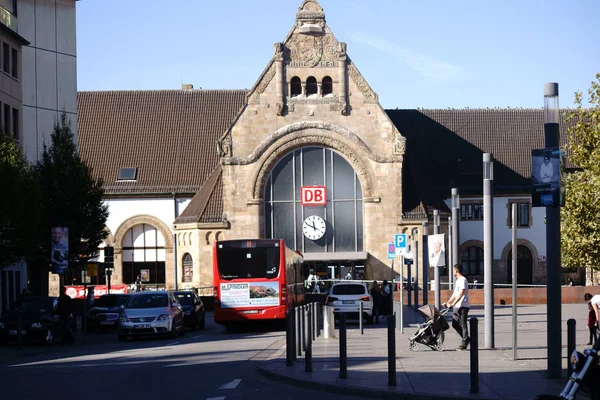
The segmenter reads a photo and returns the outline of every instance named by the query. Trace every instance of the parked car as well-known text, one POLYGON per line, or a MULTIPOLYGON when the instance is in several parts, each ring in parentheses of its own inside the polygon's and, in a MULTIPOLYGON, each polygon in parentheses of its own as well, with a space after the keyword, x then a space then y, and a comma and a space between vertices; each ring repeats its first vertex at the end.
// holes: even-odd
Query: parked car
POLYGON ((37 296, 21 297, 9 310, 5 312, 0 322, 0 343, 5 344, 11 341, 18 341, 18 335, 17 333, 19 321, 19 314, 21 319, 21 334, 23 343, 42 343, 48 345, 53 345, 56 336, 59 336, 59 322, 57 312, 58 301, 57 297, 37 296))
POLYGON ((183 335, 185 331, 183 319, 183 310, 171 292, 165 291, 144 291, 133 293, 125 305, 123 306, 117 329, 117 336, 120 341, 124 341, 128 337, 162 335, 169 335, 176 338, 177 334, 183 335))
POLYGON ((326 301, 326 305, 334 307, 334 314, 346 313, 347 318, 353 318, 358 319, 359 315, 360 305, 361 301, 363 305, 363 316, 369 324, 373 322, 373 300, 365 283, 356 281, 344 281, 340 282, 335 282, 332 286, 328 294, 326 301))
POLYGON ((122 308, 120 307, 125 305, 131 296, 130 294, 105 294, 96 299, 87 314, 86 325, 86 331, 91 332, 101 329, 113 329, 117 327, 119 322, 119 318, 122 308))
POLYGON ((182 307, 184 314, 184 322, 185 326, 190 327, 194 330, 205 328, 205 308, 199 296, 194 291, 176 291, 174 294, 177 301, 182 307))

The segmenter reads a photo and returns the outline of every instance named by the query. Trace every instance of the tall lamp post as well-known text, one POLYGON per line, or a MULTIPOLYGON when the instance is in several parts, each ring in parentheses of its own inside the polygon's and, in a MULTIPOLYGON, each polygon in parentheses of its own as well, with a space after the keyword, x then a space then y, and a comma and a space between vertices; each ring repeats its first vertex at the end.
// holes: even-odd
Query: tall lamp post
MULTIPOLYGON (((440 309, 441 302, 440 297, 440 290, 441 286, 440 281, 440 267, 434 264, 434 279, 435 283, 434 292, 434 296, 435 308, 440 309)), ((439 234, 440 226, 440 221, 439 210, 433 210, 433 234, 435 235, 439 234)))
POLYGON ((484 307, 485 329, 485 349, 494 349, 494 292, 493 269, 493 157, 491 153, 483 153, 483 192, 484 222, 484 307))
MULTIPOLYGON (((459 192, 458 188, 451 188, 452 208, 452 265, 449 267, 452 269, 454 265, 459 264, 459 229, 460 219, 459 215, 460 207, 460 199, 459 192)), ((454 278, 452 274, 452 279, 450 283, 454 283, 454 278)))
MULTIPOLYGON (((562 369, 561 363, 562 359, 561 299, 560 264, 561 253, 560 248, 561 241, 560 224, 560 204, 554 202, 553 206, 545 206, 546 219, 547 278, 547 332, 548 360, 547 369, 548 377, 552 379, 561 377, 562 369)), ((559 148, 559 120, 558 83, 545 83, 544 88, 544 118, 545 148, 559 148)))

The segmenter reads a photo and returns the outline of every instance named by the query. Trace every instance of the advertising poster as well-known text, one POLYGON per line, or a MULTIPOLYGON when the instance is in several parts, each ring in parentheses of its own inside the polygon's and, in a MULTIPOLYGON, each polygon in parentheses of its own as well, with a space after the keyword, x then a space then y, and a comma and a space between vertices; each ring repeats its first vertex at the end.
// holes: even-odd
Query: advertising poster
POLYGON ((547 206, 564 206, 564 188, 566 183, 564 177, 564 164, 563 155, 559 148, 548 148, 546 149, 536 149, 532 150, 532 167, 531 178, 533 186, 532 193, 532 202, 534 207, 547 206))
POLYGON ((62 275, 68 268, 68 227, 53 227, 51 230, 51 256, 50 260, 51 268, 51 272, 57 274, 62 275))
POLYGON ((149 282, 150 280, 150 270, 148 269, 141 269, 140 272, 140 278, 142 282, 149 282))
POLYGON ((427 246, 429 250, 429 267, 441 267, 446 265, 445 258, 445 245, 444 234, 437 234, 435 235, 428 235, 427 240, 428 238, 427 246))
POLYGON ((250 283, 246 282, 234 283, 221 283, 220 287, 221 307, 226 308, 230 308, 256 306, 268 306, 279 305, 279 282, 254 282, 250 283))

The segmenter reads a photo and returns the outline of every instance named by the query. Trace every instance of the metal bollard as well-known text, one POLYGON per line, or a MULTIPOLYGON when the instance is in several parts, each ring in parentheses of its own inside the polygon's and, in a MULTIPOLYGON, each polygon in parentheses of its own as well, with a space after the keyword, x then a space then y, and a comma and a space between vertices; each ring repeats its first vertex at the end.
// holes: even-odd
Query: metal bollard
POLYGON ((395 330, 395 315, 391 315, 387 316, 388 345, 388 386, 396 386, 396 363, 395 330))
POLYGON ((316 338, 317 334, 317 321, 316 302, 312 302, 314 303, 311 303, 311 314, 312 338, 313 342, 316 338))
POLYGON ((568 373, 567 377, 570 377, 572 373, 572 364, 570 361, 571 355, 575 349, 576 345, 576 319, 569 319, 567 322, 567 368, 568 373))
POLYGON ((364 308, 363 302, 364 301, 360 300, 359 309, 359 325, 360 333, 363 334, 364 334, 363 325, 363 306, 364 308))
POLYGON ((295 311, 295 320, 296 324, 295 328, 296 332, 296 338, 297 356, 301 356, 302 354, 302 338, 301 331, 302 327, 301 320, 302 319, 301 312, 301 308, 296 306, 295 311))
POLYGON ((316 333, 317 337, 319 337, 321 328, 320 318, 321 312, 320 314, 321 307, 319 302, 315 303, 316 327, 316 333))
POLYGON ((339 335, 340 337, 339 342, 340 364, 340 370, 339 379, 347 379, 347 340, 346 321, 346 317, 345 313, 340 313, 339 335))
POLYGON ((294 357, 295 349, 293 346, 293 342, 292 337, 294 333, 293 331, 292 316, 292 311, 288 310, 286 313, 286 367, 292 367, 294 363, 294 357))
POLYGON ((304 324, 306 332, 305 333, 305 337, 307 338, 305 350, 305 372, 312 372, 312 340, 310 339, 311 335, 312 326, 311 319, 311 310, 308 306, 304 312, 304 319, 305 323, 304 324))
POLYGON ((301 337, 301 348, 304 353, 306 346, 305 324, 304 313, 306 309, 305 305, 302 305, 300 311, 300 317, 301 325, 300 329, 301 337))
POLYGON ((333 308, 329 306, 323 306, 323 322, 324 338, 327 339, 331 338, 335 338, 335 328, 334 324, 335 324, 333 313, 331 311, 333 308))
POLYGON ((17 349, 20 350, 22 349, 22 311, 19 311, 17 317, 17 342, 18 344, 17 349))
POLYGON ((470 328, 470 337, 472 338, 470 344, 470 393, 479 393, 479 368, 478 345, 478 319, 474 317, 469 320, 470 328))
POLYGON ((296 330, 297 332, 296 325, 296 315, 295 308, 290 309, 291 323, 291 344, 293 361, 295 362, 297 360, 296 349, 297 348, 296 341, 296 330))

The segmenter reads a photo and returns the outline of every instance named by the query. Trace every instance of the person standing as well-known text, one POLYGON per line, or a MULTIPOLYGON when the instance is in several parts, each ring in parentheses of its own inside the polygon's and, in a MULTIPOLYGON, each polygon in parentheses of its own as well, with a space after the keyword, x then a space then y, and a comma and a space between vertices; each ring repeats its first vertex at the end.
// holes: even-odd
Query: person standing
POLYGON ((590 336, 589 339, 589 343, 586 344, 588 345, 593 345, 596 343, 597 339, 597 334, 596 317, 595 312, 591 304, 589 302, 588 304, 589 312, 588 317, 587 328, 588 326, 590 336))
POLYGON ((370 293, 373 299, 373 317, 375 318, 375 322, 379 324, 379 317, 382 299, 382 295, 381 290, 377 281, 373 281, 373 285, 371 289, 370 293))
POLYGON ((453 268, 455 280, 454 291, 449 300, 443 304, 446 307, 453 307, 453 311, 452 326, 462 338, 461 345, 457 347, 457 350, 466 350, 470 342, 470 338, 468 334, 468 327, 467 323, 470 306, 468 298, 468 283, 462 272, 462 266, 459 264, 455 264, 453 268))
MULTIPOLYGON (((600 295, 595 295, 593 296, 589 293, 584 293, 584 300, 588 303, 588 307, 590 308, 588 319, 588 325, 590 332, 590 337, 592 334, 592 327, 594 328, 594 332, 597 332, 599 322, 600 304, 600 295), (590 323, 590 318, 592 318, 592 312, 594 315, 594 319, 593 323, 590 323)), ((592 342, 591 338, 589 342, 592 342)))
POLYGON ((142 291, 141 290, 142 282, 141 283, 140 275, 137 275, 137 277, 135 281, 135 288, 136 292, 142 291))
POLYGON ((64 342, 73 342, 73 336, 71 330, 71 319, 73 311, 73 302, 71 297, 66 294, 66 289, 63 285, 60 291, 61 293, 58 299, 57 311, 58 311, 60 329, 61 337, 64 342))

